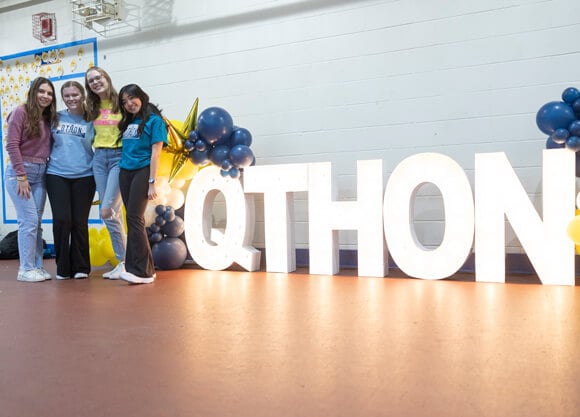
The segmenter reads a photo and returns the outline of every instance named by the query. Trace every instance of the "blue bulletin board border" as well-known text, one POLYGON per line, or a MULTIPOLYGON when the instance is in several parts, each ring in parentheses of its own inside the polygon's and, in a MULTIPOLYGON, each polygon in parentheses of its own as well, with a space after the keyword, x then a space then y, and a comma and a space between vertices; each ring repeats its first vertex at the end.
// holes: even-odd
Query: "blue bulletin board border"
MULTIPOLYGON (((31 81, 37 76, 44 76, 55 83, 77 78, 83 78, 88 65, 76 65, 75 57, 69 58, 68 67, 64 62, 65 55, 63 51, 72 48, 77 48, 78 52, 82 51, 84 45, 90 45, 92 49, 91 57, 84 57, 85 62, 88 58, 90 64, 98 66, 97 38, 91 38, 83 40, 75 41, 26 51, 0 57, 0 114, 1 123, 0 128, 0 164, 2 179, 2 215, 4 224, 16 224, 17 220, 9 215, 7 208, 7 194, 5 189, 4 178, 5 167, 7 160, 4 149, 4 136, 3 131, 6 125, 5 121, 8 114, 14 107, 14 103, 9 104, 14 95, 18 96, 19 92, 14 93, 18 86, 18 81, 22 91, 27 91, 31 81), (27 77, 17 76, 23 80, 15 79, 14 68, 9 64, 13 61, 17 66, 24 66, 29 64, 19 62, 24 58, 28 58, 35 63, 34 69, 36 73, 30 80, 28 74, 27 77), (15 80, 9 87, 11 79, 15 80), (56 70, 51 69, 57 65, 56 70), (42 71, 45 65, 46 71, 42 71)), ((103 222, 99 219, 89 219, 89 223, 98 224, 103 222)), ((52 219, 43 219, 41 223, 52 223, 52 219)), ((77 60, 83 59, 77 53, 77 60)), ((21 102, 24 97, 17 97, 21 102)))

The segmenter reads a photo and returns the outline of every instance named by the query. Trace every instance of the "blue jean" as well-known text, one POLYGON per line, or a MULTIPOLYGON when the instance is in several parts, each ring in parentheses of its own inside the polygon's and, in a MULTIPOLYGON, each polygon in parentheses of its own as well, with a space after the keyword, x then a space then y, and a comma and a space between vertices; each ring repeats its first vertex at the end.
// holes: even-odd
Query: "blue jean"
POLYGON ((47 163, 38 163, 24 162, 25 171, 31 188, 31 198, 25 199, 17 194, 17 183, 16 174, 11 163, 9 161, 6 167, 4 178, 6 189, 14 205, 17 217, 18 231, 18 245, 20 265, 20 270, 26 271, 43 267, 43 244, 41 223, 46 201, 47 193, 45 179, 47 163))
POLYGON ((108 208, 112 210, 112 216, 102 219, 106 226, 110 236, 116 259, 120 261, 124 261, 126 248, 126 235, 123 224, 122 213, 122 201, 119 186, 119 164, 121 157, 121 149, 111 149, 97 148, 94 153, 93 162, 93 173, 101 205, 101 209, 108 208))

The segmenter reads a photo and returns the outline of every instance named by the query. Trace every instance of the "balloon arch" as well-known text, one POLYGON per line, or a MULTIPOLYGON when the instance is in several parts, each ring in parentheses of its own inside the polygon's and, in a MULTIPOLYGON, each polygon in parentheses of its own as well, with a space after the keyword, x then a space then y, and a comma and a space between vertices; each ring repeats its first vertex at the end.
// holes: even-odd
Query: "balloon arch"
MULTIPOLYGON (((155 264, 157 268, 165 270, 180 268, 185 263, 188 253, 186 245, 182 237, 184 230, 182 209, 185 202, 185 193, 190 181, 197 172, 207 166, 212 165, 219 166, 222 177, 240 178, 244 168, 255 164, 255 157, 250 147, 252 143, 252 136, 248 129, 234 125, 232 116, 224 109, 219 107, 211 107, 204 110, 197 117, 198 99, 196 99, 185 121, 165 119, 168 132, 168 144, 161 153, 157 180, 158 198, 148 203, 145 213, 145 222, 155 264)), ((98 229, 92 226, 89 230, 89 244, 91 265, 96 267, 101 266, 108 262, 114 265, 118 262, 115 257, 110 237, 105 227, 98 229)))

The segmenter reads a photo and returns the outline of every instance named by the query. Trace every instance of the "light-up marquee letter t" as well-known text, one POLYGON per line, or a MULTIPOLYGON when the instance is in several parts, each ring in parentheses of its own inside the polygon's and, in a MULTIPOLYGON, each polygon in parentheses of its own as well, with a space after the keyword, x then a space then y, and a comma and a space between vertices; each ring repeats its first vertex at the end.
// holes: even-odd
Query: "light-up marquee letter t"
POLYGON ((268 272, 288 273, 296 270, 296 252, 294 228, 294 192, 306 191, 308 184, 308 164, 283 164, 285 165, 262 166, 252 166, 244 169, 244 192, 249 193, 264 193, 264 220, 266 255, 266 268, 268 272))

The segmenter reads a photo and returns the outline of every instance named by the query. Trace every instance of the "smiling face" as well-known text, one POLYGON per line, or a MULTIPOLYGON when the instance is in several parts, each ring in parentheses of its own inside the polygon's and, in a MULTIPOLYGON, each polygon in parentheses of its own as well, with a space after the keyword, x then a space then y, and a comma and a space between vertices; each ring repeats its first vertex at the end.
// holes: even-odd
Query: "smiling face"
POLYGON ((62 89, 62 98, 67 108, 71 113, 76 114, 82 114, 84 110, 83 105, 84 98, 82 93, 77 87, 71 86, 62 89))
POLYGON ((42 109, 49 107, 52 103, 54 99, 54 91, 50 84, 44 83, 39 86, 36 97, 37 103, 42 109))
POLYGON ((142 106, 142 102, 140 98, 132 96, 124 92, 121 97, 121 103, 124 109, 129 113, 134 115, 138 114, 142 106))
POLYGON ((93 93, 97 94, 101 99, 107 99, 110 87, 107 78, 96 69, 92 69, 86 72, 86 78, 87 84, 93 93))

